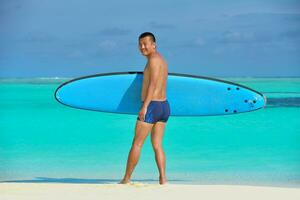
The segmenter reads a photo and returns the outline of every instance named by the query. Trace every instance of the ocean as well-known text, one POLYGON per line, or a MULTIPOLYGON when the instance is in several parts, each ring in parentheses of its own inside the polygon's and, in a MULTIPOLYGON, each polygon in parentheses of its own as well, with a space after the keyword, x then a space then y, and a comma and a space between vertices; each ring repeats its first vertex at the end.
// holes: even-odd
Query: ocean
MULTIPOLYGON (((0 182, 46 182, 77 183, 117 183, 124 175, 128 153, 133 139, 136 115, 117 114, 83 110, 65 106, 57 102, 54 97, 54 92, 59 85, 70 79, 64 78, 35 78, 31 79, 0 79, 0 182)), ((264 94, 268 100, 266 108, 251 112, 222 116, 194 117, 182 117, 171 116, 166 126, 163 143, 166 156, 166 175, 170 183, 187 184, 221 184, 262 185, 294 187, 300 187, 300 78, 220 78, 250 87, 264 94)), ((147 183, 156 183, 159 176, 149 135, 144 144, 139 162, 133 173, 132 180, 147 183)))

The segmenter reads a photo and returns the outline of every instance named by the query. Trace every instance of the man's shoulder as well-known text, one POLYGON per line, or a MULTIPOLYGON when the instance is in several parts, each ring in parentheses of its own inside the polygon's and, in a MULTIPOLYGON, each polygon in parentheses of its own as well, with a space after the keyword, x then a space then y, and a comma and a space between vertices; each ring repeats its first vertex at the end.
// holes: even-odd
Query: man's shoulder
POLYGON ((160 54, 157 53, 155 54, 149 58, 149 62, 154 63, 160 63, 164 61, 164 60, 160 54))

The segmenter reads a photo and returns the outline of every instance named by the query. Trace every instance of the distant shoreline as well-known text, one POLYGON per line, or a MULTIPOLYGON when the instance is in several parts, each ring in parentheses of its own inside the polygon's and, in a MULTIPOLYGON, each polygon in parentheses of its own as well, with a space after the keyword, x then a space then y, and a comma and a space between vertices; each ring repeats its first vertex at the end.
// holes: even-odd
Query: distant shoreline
MULTIPOLYGON (((258 77, 244 76, 231 77, 223 76, 225 77, 219 76, 205 76, 207 77, 211 77, 225 79, 285 79, 296 78, 294 79, 300 78, 300 76, 285 76, 281 77, 277 76, 256 76, 258 77)), ((0 77, 0 80, 57 80, 68 79, 72 79, 84 76, 85 75, 78 75, 80 76, 72 77, 0 77)))

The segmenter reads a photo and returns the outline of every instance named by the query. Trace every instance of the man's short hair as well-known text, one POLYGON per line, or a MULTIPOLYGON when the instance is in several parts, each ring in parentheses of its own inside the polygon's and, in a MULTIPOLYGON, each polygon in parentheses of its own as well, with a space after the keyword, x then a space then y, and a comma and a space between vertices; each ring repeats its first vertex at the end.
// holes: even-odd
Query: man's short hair
POLYGON ((139 37, 139 40, 142 38, 149 36, 152 40, 153 42, 157 42, 156 41, 154 34, 153 34, 150 32, 146 32, 142 33, 139 37))

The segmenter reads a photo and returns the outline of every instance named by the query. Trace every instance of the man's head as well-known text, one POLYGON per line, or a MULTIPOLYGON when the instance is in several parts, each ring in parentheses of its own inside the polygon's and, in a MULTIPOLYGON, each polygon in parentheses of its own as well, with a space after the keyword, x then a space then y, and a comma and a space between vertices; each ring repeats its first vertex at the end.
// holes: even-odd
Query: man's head
POLYGON ((156 40, 154 35, 150 32, 143 32, 139 37, 139 48, 141 52, 144 56, 147 56, 156 51, 156 40))

